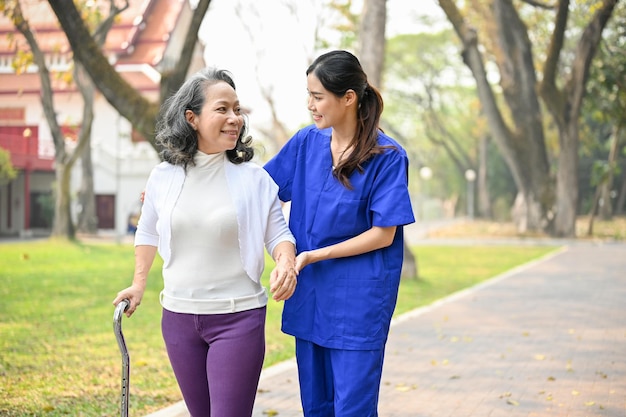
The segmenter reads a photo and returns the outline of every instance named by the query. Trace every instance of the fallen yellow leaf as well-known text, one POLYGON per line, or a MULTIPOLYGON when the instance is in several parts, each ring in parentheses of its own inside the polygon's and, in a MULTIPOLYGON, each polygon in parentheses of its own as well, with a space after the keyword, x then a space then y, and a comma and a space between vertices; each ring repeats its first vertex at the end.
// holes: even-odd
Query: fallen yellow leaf
POLYGON ((278 411, 277 411, 273 409, 263 410, 263 414, 270 416, 275 416, 279 414, 278 411))
POLYGON ((543 360, 545 359, 545 355, 541 354, 537 354, 533 357, 537 360, 543 360))
POLYGON ((593 401, 588 401, 583 404, 586 406, 592 406, 596 403, 593 401))
POLYGON ((519 404, 519 402, 511 399, 509 399, 508 398, 507 403, 514 406, 518 406, 519 404))
POLYGON ((572 395, 576 396, 580 394, 578 391, 574 390, 572 391, 572 395))
MULTIPOLYGON (((412 389, 412 388, 403 383, 398 383, 397 385, 396 383, 395 389, 401 392, 406 392, 412 389)), ((415 388, 415 385, 414 386, 415 388)))

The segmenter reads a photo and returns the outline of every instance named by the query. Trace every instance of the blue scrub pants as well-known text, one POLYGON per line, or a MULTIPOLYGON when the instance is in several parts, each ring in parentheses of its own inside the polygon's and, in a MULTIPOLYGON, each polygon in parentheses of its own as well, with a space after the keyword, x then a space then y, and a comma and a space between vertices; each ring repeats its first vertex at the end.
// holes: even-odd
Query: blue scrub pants
POLYGON ((297 337, 295 343, 302 405, 305 417, 378 417, 378 401, 384 355, 384 347, 380 350, 346 350, 325 348, 297 337))

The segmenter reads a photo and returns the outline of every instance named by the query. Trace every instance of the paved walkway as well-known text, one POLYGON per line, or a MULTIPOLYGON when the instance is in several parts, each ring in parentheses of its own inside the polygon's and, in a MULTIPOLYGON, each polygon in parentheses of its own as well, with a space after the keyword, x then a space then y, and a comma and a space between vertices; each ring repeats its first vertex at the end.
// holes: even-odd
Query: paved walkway
MULTIPOLYGON (((413 311, 394 320, 387 346, 379 409, 380 417, 486 417, 517 416, 626 417, 626 244, 575 242, 541 260, 513 270, 480 285, 453 295, 427 307, 413 311)), ((286 362, 263 371, 253 417, 301 417, 296 369, 294 362, 286 362)), ((189 416, 180 402, 149 417, 178 417, 189 416)))

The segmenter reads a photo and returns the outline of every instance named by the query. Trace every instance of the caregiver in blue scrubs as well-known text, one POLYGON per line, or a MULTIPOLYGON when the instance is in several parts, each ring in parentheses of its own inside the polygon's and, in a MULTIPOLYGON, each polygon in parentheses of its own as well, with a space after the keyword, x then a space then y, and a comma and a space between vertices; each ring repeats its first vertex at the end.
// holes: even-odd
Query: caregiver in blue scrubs
POLYGON ((307 70, 308 105, 314 124, 299 130, 265 167, 279 187, 279 199, 291 203, 289 224, 297 243, 296 268, 299 272, 298 285, 293 296, 283 304, 282 331, 294 336, 303 409, 305 417, 376 417, 386 340, 397 297, 403 258, 403 226, 414 221, 407 185, 408 158, 401 146, 378 128, 383 105, 382 96, 369 82, 357 58, 349 52, 338 50, 319 56, 307 70))

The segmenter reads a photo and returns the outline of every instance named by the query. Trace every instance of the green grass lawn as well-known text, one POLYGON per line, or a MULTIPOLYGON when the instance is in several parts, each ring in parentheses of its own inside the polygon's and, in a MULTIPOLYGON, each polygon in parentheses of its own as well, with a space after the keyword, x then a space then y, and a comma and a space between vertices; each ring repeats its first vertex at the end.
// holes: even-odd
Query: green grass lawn
MULTIPOLYGON (((123 244, 81 244, 47 240, 43 241, 0 244, 0 391, 0 415, 6 417, 29 416, 88 416, 99 417, 119 415, 121 358, 112 327, 113 307, 111 303, 117 292, 131 283, 134 262, 132 245, 123 244)), ((444 247, 425 246, 412 248, 419 261, 420 279, 402 281, 396 314, 407 312, 553 251, 554 247, 507 246, 465 247, 444 247)), ((157 257, 142 304, 132 318, 123 318, 123 330, 131 358, 130 399, 130 415, 140 416, 164 407, 181 399, 164 348, 160 332, 160 308, 158 297, 162 284, 160 276, 161 260, 157 257)), ((293 356, 293 340, 280 332, 280 316, 282 304, 270 300, 268 308, 266 367, 293 356)), ((263 281, 267 283, 267 270, 263 281)))

